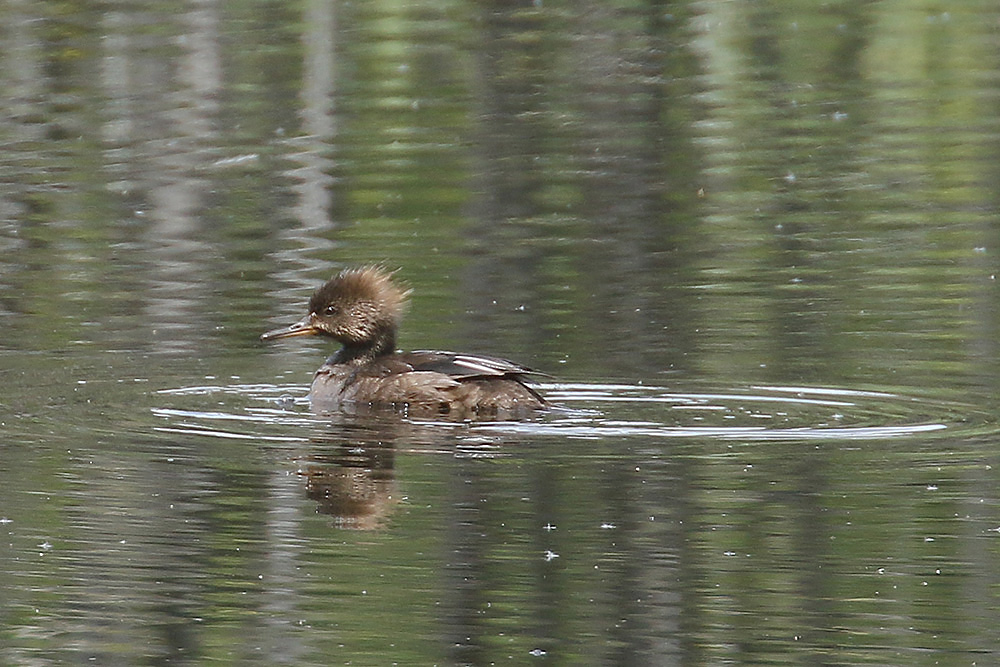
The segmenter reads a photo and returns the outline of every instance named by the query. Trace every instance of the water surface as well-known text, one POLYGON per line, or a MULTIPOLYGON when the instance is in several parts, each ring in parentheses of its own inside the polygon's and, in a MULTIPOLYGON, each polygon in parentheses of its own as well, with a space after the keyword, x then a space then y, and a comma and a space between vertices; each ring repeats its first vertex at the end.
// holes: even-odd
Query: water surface
POLYGON ((0 9, 0 565, 0 663, 27 664, 991 664, 1000 659, 995 620, 1000 612, 997 293, 998 8, 984 0, 943 8, 900 3, 367 3, 307 2, 73 6, 9 3, 0 9), (403 347, 459 349, 507 356, 551 374, 542 387, 558 408, 523 423, 435 423, 393 415, 313 415, 305 398, 312 372, 331 350, 321 340, 260 344, 259 333, 302 316, 310 291, 341 267, 383 261, 415 290, 400 342, 403 347))

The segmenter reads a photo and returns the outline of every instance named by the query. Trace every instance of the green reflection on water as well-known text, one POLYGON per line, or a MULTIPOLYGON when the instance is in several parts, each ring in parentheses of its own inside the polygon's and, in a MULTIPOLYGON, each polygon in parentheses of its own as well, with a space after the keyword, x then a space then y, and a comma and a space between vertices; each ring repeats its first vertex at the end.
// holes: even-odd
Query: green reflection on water
MULTIPOLYGON (((0 657, 12 664, 74 660, 321 664, 546 661, 582 664, 692 662, 891 664, 995 657, 997 486, 992 412, 996 394, 996 6, 982 1, 943 8, 905 3, 524 4, 264 2, 198 6, 22 4, 1 8, 0 221, 0 426, 0 657), (352 427, 285 418, 273 399, 285 391, 297 396, 328 349, 319 342, 263 349, 258 333, 300 314, 311 290, 341 265, 383 260, 415 289, 402 344, 508 355, 568 380, 669 387, 697 380, 721 392, 759 383, 898 390, 903 399, 863 414, 865 425, 943 422, 943 433, 851 441, 656 437, 666 428, 697 424, 695 413, 598 401, 570 433, 519 431, 362 429, 396 453, 377 489, 397 495, 369 531, 339 529, 301 473, 311 465, 333 477, 365 450, 352 427), (232 389, 195 395, 156 392, 201 385, 232 389), (263 398, 240 387, 276 384, 263 398), (937 408, 916 408, 904 399, 916 394, 937 408), (619 436, 607 421, 639 424, 619 436)), ((836 421, 832 414, 799 410, 786 419, 836 421)))

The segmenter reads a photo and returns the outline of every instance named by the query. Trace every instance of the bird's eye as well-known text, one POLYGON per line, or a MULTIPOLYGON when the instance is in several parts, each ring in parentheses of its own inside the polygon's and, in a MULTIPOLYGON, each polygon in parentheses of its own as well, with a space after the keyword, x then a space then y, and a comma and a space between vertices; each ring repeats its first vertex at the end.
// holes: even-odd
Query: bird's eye
POLYGON ((330 316, 337 315, 340 310, 338 306, 334 305, 328 305, 324 311, 324 315, 330 316))

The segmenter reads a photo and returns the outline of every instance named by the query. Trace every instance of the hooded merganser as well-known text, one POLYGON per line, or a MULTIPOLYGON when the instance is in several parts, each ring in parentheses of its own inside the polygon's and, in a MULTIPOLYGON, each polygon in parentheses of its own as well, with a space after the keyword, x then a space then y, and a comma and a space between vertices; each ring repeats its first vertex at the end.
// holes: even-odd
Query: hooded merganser
POLYGON ((266 332, 260 337, 263 341, 306 335, 320 335, 336 339, 343 346, 315 372, 310 395, 314 409, 366 406, 401 408, 413 413, 447 415, 454 417, 498 416, 503 417, 521 416, 546 407, 546 401, 527 381, 527 376, 541 373, 507 360, 488 356, 438 351, 399 352, 395 350, 396 332, 410 293, 393 283, 391 273, 377 265, 343 270, 314 292, 310 300, 308 316, 291 326, 266 332))

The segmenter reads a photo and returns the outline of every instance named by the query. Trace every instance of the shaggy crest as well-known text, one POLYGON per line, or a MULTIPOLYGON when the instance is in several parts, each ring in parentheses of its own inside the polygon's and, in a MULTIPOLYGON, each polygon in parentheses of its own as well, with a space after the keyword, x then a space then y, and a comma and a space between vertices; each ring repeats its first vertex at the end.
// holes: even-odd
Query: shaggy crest
POLYGON ((393 273, 378 265, 373 265, 354 268, 344 269, 316 291, 310 299, 310 311, 322 316, 325 310, 331 307, 343 310, 358 309, 386 324, 398 325, 405 310, 410 290, 401 288, 392 281, 393 273))

